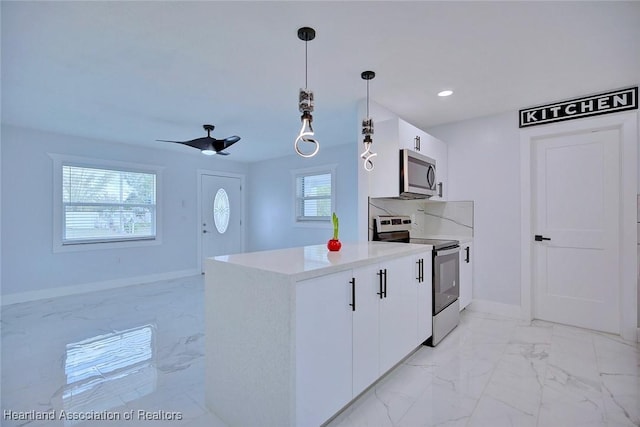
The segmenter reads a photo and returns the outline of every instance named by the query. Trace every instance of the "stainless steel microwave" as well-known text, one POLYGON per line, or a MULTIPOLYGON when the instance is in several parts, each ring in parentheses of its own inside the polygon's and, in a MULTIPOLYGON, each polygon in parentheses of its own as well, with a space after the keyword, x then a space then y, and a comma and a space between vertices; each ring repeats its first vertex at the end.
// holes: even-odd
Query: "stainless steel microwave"
POLYGON ((437 194, 436 167, 436 160, 409 149, 400 149, 400 176, 399 180, 400 188, 400 198, 409 199, 428 198, 437 194))

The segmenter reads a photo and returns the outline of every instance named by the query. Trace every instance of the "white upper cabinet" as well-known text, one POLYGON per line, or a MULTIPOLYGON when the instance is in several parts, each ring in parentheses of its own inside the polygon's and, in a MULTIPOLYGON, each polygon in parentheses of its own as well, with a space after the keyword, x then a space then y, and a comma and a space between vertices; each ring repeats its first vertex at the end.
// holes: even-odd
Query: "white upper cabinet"
POLYGON ((447 145, 443 142, 401 119, 389 119, 375 124, 374 144, 371 150, 379 154, 374 158, 375 169, 370 173, 369 184, 369 197, 399 197, 399 150, 407 148, 420 153, 436 160, 436 179, 441 190, 442 196, 438 195, 431 197, 431 200, 446 200, 447 191, 448 155, 447 145))

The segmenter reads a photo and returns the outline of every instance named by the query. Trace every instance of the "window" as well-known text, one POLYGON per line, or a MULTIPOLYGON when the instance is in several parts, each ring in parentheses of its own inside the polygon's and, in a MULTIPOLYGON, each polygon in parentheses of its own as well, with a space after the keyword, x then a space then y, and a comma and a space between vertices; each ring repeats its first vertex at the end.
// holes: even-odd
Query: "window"
POLYGON ((295 212, 296 222, 300 223, 316 221, 317 222, 330 222, 332 213, 335 210, 334 205, 334 184, 335 167, 327 167, 323 168, 319 168, 300 170, 294 171, 295 181, 295 212))
POLYGON ((141 165, 126 164, 118 162, 101 162, 92 160, 51 155, 54 159, 54 195, 55 199, 54 212, 54 250, 74 247, 97 248, 130 246, 134 242, 154 242, 157 238, 158 222, 157 201, 159 174, 159 169, 141 165))

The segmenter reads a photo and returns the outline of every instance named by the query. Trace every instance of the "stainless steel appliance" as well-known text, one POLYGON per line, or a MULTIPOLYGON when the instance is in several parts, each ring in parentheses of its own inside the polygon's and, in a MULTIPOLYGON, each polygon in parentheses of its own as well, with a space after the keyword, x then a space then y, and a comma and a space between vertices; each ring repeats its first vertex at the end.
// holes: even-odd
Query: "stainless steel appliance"
POLYGON ((404 216, 377 216, 374 221, 374 227, 373 240, 379 241, 413 243, 420 244, 428 244, 433 246, 432 255, 432 337, 425 344, 435 346, 450 332, 459 324, 459 253, 460 249, 459 242, 454 240, 410 238, 411 218, 404 216))
POLYGON ((436 160, 409 149, 400 149, 400 169, 399 167, 400 198, 410 199, 423 198, 428 198, 437 194, 436 167, 436 160))
POLYGON ((410 243, 428 244, 433 245, 432 258, 433 298, 432 314, 433 318, 433 335, 427 344, 435 346, 452 330, 459 324, 459 255, 460 249, 459 242, 455 240, 425 239, 410 239, 410 243))

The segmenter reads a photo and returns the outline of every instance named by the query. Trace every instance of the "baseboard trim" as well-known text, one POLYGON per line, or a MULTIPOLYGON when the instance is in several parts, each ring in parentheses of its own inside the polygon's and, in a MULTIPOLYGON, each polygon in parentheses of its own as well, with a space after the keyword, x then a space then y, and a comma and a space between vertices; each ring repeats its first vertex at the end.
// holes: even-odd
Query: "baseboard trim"
POLYGON ((69 286, 65 286, 39 290, 10 294, 2 296, 0 305, 5 306, 13 304, 40 300, 80 294, 97 291, 112 289, 158 281, 176 279, 200 274, 199 269, 190 269, 171 272, 140 276, 104 281, 69 286))
POLYGON ((514 305, 485 300, 480 300, 474 299, 467 307, 468 310, 472 311, 492 314, 507 317, 519 319, 525 319, 524 311, 520 305, 514 305))

